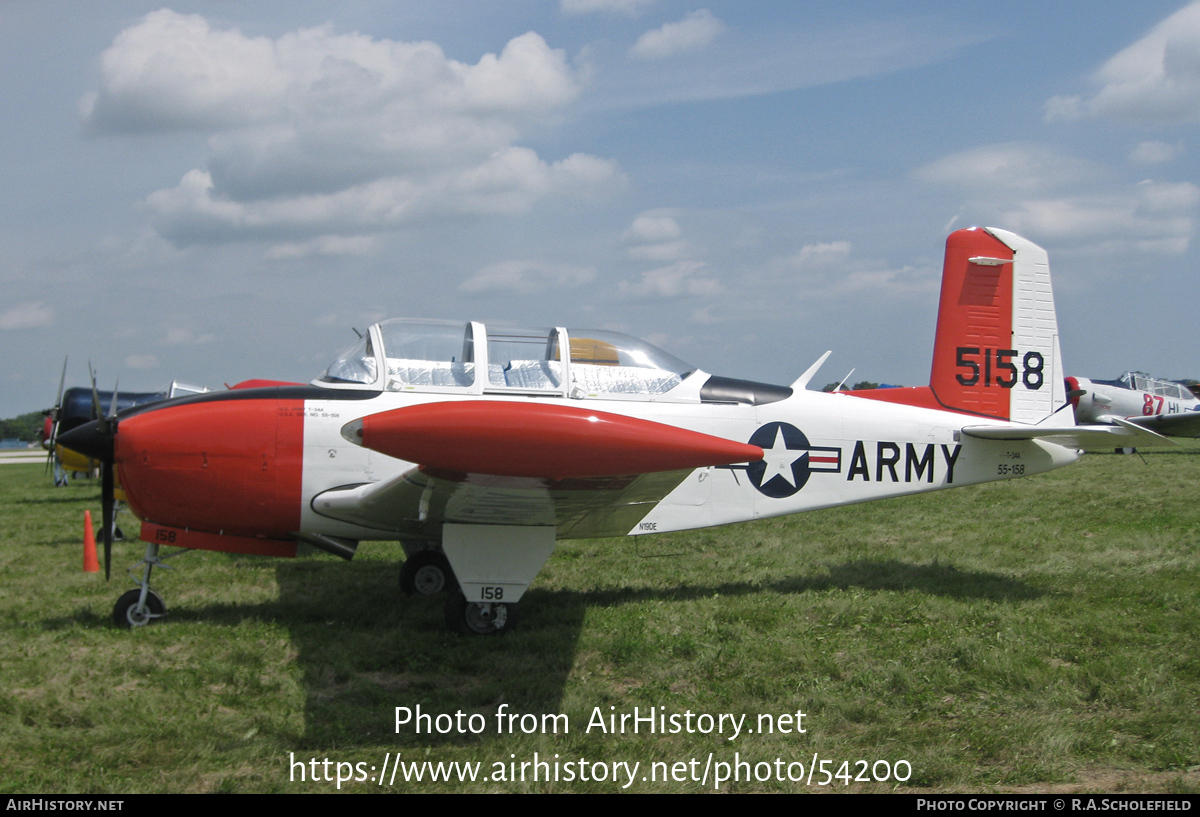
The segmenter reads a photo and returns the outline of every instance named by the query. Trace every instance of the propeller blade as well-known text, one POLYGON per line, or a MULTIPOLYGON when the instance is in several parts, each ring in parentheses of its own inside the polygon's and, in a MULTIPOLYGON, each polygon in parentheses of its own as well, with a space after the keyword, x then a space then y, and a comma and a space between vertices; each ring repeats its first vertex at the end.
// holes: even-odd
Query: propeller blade
POLYGON ((50 436, 48 444, 48 451, 46 467, 48 471, 54 461, 56 454, 56 448, 58 435, 60 428, 61 402, 53 413, 53 419, 50 436))
POLYGON ((114 512, 115 512, 114 479, 113 473, 116 426, 116 414, 118 394, 115 386, 109 413, 105 414, 101 408, 95 373, 89 360, 88 368, 91 381, 93 414, 96 418, 95 436, 92 441, 103 445, 94 446, 100 454, 102 490, 102 538, 103 542, 106 580, 110 579, 114 512))
POLYGON ((112 545, 112 535, 114 512, 114 491, 113 466, 111 462, 105 461, 101 464, 102 497, 102 534, 104 554, 105 574, 106 582, 110 577, 110 569, 112 545))
POLYGON ((64 364, 60 378, 60 382, 55 403, 50 415, 52 420, 50 437, 47 442, 48 453, 45 470, 48 474, 54 458, 54 447, 56 443, 62 404, 62 400, 69 357, 64 355, 64 364))
MULTIPOLYGON (((50 425, 50 432, 49 436, 44 436, 43 443, 47 450, 47 458, 44 471, 44 474, 48 474, 54 457, 54 445, 53 441, 56 422, 47 414, 47 420, 50 425)), ((46 433, 43 428, 43 435, 46 433)))
POLYGON ((108 428, 107 419, 102 410, 96 383, 96 376, 89 361, 88 366, 92 392, 92 415, 99 421, 98 430, 101 433, 108 433, 108 428))
POLYGON ((60 384, 55 404, 55 416, 56 422, 58 413, 61 409, 62 399, 65 383, 65 377, 67 369, 68 357, 65 356, 63 368, 60 379, 60 384))

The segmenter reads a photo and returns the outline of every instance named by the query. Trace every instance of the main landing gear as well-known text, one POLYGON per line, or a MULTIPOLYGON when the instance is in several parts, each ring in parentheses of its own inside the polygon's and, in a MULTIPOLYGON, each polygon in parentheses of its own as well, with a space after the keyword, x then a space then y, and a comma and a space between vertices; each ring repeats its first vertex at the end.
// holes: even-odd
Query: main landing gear
POLYGON ((444 606, 445 620, 452 631, 467 635, 495 635, 507 632, 515 627, 517 620, 517 605, 498 602, 468 602, 455 576, 452 566, 444 553, 438 550, 427 549, 410 553, 400 569, 400 588, 406 596, 433 596, 445 591, 449 593, 444 606))
POLYGON ((159 557, 159 545, 149 542, 142 560, 129 568, 130 577, 140 586, 123 594, 116 603, 113 610, 113 622, 117 627, 128 629, 144 626, 166 615, 166 606, 160 595, 150 587, 150 578, 152 570, 156 565, 168 570, 172 567, 163 563, 168 559, 190 551, 181 550, 164 557, 159 557), (145 565, 141 578, 135 574, 139 565, 145 565))
POLYGON ((455 591, 459 587, 449 562, 444 553, 432 550, 420 550, 409 555, 401 567, 400 576, 400 589, 407 596, 419 595, 424 596, 436 595, 444 590, 455 591))
POLYGON ((498 602, 468 602, 460 589, 455 589, 447 599, 444 609, 446 623, 453 631, 467 635, 499 635, 510 631, 516 627, 518 620, 517 605, 498 602))
POLYGON ((444 609, 445 620, 451 630, 466 635, 500 635, 513 630, 517 624, 517 604, 554 549, 556 540, 556 527, 552 525, 531 526, 443 523, 438 547, 410 554, 414 586, 424 565, 439 564, 453 580, 444 609))

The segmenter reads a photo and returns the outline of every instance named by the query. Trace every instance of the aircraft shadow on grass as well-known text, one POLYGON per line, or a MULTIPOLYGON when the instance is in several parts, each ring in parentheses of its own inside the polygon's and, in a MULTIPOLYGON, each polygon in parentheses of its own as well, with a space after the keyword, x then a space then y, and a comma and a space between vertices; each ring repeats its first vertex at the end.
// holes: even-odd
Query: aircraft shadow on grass
POLYGON ((858 588, 877 591, 916 591, 954 599, 986 599, 1017 603, 1045 595, 1022 581, 991 572, 958 570, 951 566, 876 559, 829 565, 826 572, 780 578, 767 583, 739 582, 687 583, 663 589, 616 588, 587 591, 531 589, 536 601, 518 632, 491 639, 465 638, 442 629, 442 597, 400 597, 394 565, 383 562, 344 563, 313 559, 277 565, 278 599, 266 603, 176 605, 162 627, 193 621, 233 625, 250 618, 286 624, 304 678, 306 735, 297 749, 384 743, 398 746, 469 744, 479 739, 472 735, 415 735, 410 731, 394 732, 393 707, 421 704, 427 713, 481 712, 488 718, 499 703, 508 703, 514 712, 558 713, 588 609, 654 601, 685 600, 769 593, 794 594, 858 588))
POLYGON ((784 577, 765 583, 718 581, 661 588, 613 588, 586 591, 531 589, 533 601, 519 631, 498 638, 480 639, 447 634, 441 627, 442 597, 401 599, 391 566, 319 562, 285 564, 276 569, 280 600, 251 608, 215 606, 190 613, 198 618, 264 615, 288 624, 305 678, 307 703, 305 742, 315 747, 380 742, 402 746, 470 744, 476 736, 394 734, 393 707, 421 704, 427 713, 481 712, 489 719, 498 704, 508 703, 513 711, 541 714, 559 712, 588 609, 654 601, 686 600, 768 593, 797 594, 856 588, 880 591, 917 591, 954 599, 986 599, 1017 603, 1041 597, 1044 593, 1019 580, 989 572, 957 570, 950 566, 886 560, 864 560, 829 566, 826 573, 784 577))
MULTIPOLYGON (((398 593, 395 565, 385 562, 334 562, 312 559, 278 564, 275 571, 280 597, 267 603, 176 605, 160 628, 194 622, 233 626, 250 619, 286 624, 302 676, 305 699, 305 734, 295 751, 324 747, 384 744, 397 746, 466 745, 479 741, 473 734, 416 735, 410 730, 396 734, 392 715, 396 706, 421 706, 428 713, 479 712, 490 718, 499 703, 508 703, 513 711, 538 714, 558 713, 588 609, 653 601, 676 601, 770 593, 793 595, 856 588, 875 591, 915 591, 952 599, 985 599, 1019 604, 1046 594, 1017 579, 986 571, 961 570, 937 563, 919 564, 891 559, 866 559, 825 566, 825 571, 780 578, 769 582, 686 583, 666 588, 612 588, 587 591, 532 589, 536 601, 518 632, 487 639, 461 637, 442 629, 442 596, 405 598, 398 593)), ((46 620, 41 625, 50 630, 71 626, 110 627, 110 618, 82 609, 68 619, 46 620)))

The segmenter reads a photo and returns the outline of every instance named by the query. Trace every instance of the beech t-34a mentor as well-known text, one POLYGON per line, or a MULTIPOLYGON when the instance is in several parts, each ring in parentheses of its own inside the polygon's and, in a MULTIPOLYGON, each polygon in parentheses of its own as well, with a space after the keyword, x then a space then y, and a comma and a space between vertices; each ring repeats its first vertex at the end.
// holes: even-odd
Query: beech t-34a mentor
POLYGON ((118 625, 139 625, 165 613, 162 601, 148 585, 161 545, 291 557, 302 542, 349 559, 363 540, 400 540, 406 552, 400 583, 408 593, 449 592, 445 613, 451 627, 466 633, 497 633, 515 626, 517 603, 561 538, 624 536, 697 528, 1040 473, 1075 461, 1086 443, 1147 445, 1164 439, 1131 423, 1076 426, 1063 376, 1046 251, 1005 230, 974 228, 953 233, 947 243, 930 387, 837 394, 807 389, 828 351, 788 388, 711 375, 631 337, 601 330, 535 329, 415 320, 380 322, 309 385, 251 382, 228 391, 191 396, 107 416, 64 435, 61 443, 116 467, 147 546, 140 586, 124 595, 113 613, 118 625))

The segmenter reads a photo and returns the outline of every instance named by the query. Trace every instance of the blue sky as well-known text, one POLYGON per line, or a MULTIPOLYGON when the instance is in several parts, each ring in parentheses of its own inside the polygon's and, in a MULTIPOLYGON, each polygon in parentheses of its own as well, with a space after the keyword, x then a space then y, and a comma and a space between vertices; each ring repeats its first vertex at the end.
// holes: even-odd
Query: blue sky
POLYGON ((374 319, 409 316, 616 329, 646 338, 709 372, 788 383, 828 348, 835 351, 819 382, 853 377, 913 385, 927 382, 943 242, 949 229, 980 224, 1012 229, 1050 251, 1066 366, 1075 375, 1109 378, 1133 367, 1172 377, 1200 377, 1194 354, 1200 98, 1200 4, 676 2, 672 0, 547 0, 543 2, 81 3, 0 1, 0 283, 0 417, 49 406, 64 355, 71 355, 69 383, 84 383, 89 358, 107 387, 119 375, 122 390, 151 390, 177 379, 216 387, 252 377, 308 381, 374 319))

